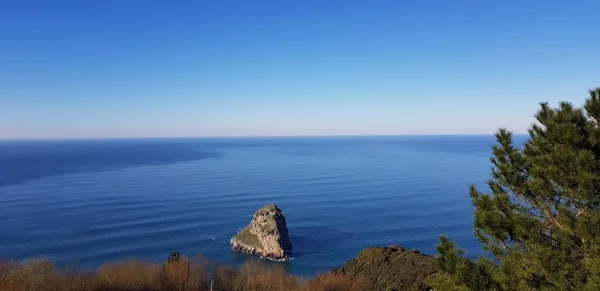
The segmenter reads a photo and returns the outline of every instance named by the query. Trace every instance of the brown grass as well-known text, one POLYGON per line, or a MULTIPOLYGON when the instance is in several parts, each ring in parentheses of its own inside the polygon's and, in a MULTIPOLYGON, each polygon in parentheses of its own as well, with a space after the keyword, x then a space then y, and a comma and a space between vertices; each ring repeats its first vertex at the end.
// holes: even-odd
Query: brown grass
POLYGON ((241 266, 239 269, 233 269, 228 267, 218 266, 215 268, 212 276, 214 283, 213 290, 240 291, 267 291, 290 290, 297 290, 300 285, 300 281, 293 276, 287 273, 283 268, 269 267, 260 266, 256 261, 249 261, 241 266))
POLYGON ((74 267, 57 270, 53 264, 43 258, 18 264, 11 262, 0 262, 0 291, 127 291, 131 290, 142 291, 185 291, 210 290, 211 283, 214 291, 344 291, 371 290, 362 281, 350 276, 327 274, 312 280, 299 279, 287 273, 283 266, 267 266, 252 259, 238 268, 217 265, 211 266, 208 260, 201 257, 190 260, 178 255, 163 263, 154 263, 134 260, 104 264, 94 271, 79 271, 74 267))
POLYGON ((159 290, 161 281, 161 266, 155 264, 144 262, 140 262, 132 259, 131 261, 118 263, 112 263, 106 264, 98 268, 96 275, 102 283, 103 287, 107 289, 122 290, 159 290))
POLYGON ((75 272, 71 269, 66 269, 60 272, 56 271, 53 264, 43 258, 31 260, 21 264, 9 262, 0 263, 0 290, 5 291, 61 291, 100 290, 97 277, 93 273, 83 272, 75 272))
POLYGON ((366 280, 359 277, 353 277, 345 275, 337 274, 332 274, 330 273, 325 275, 320 276, 316 279, 308 282, 307 286, 306 291, 354 291, 373 290, 368 285, 366 280))

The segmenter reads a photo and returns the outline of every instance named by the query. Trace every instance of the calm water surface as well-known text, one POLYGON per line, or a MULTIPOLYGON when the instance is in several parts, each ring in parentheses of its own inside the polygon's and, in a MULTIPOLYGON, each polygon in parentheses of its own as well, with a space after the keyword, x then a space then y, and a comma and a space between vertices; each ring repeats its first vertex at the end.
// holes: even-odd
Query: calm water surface
POLYGON ((432 254, 439 234, 446 234, 460 244, 472 258, 479 255, 479 246, 472 233, 472 209, 468 195, 468 184, 485 187, 490 167, 489 159, 493 136, 403 136, 398 137, 274 138, 166 139, 37 141, 0 141, 0 257, 19 260, 44 255, 60 264, 76 262, 81 266, 93 267, 108 261, 135 258, 162 261, 173 249, 189 256, 202 253, 217 262, 234 265, 243 262, 249 256, 229 252, 229 239, 249 222, 255 210, 268 203, 276 203, 286 214, 295 257, 286 267, 295 274, 310 276, 339 266, 368 246, 398 244, 432 254))

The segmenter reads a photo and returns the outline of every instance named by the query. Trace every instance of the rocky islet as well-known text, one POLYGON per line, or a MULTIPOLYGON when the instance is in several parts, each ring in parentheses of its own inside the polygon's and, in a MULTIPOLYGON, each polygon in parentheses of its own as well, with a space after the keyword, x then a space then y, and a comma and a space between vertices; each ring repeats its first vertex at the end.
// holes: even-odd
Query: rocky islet
POLYGON ((269 204, 257 210, 254 215, 249 225, 247 226, 231 239, 230 244, 232 250, 252 254, 275 261, 288 261, 292 251, 292 244, 289 238, 286 220, 281 210, 275 204, 269 204))

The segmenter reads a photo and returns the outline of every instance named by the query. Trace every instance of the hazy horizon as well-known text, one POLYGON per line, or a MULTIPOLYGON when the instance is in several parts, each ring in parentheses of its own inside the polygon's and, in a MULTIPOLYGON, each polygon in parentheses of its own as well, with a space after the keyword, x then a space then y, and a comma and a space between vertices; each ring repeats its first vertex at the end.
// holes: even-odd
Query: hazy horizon
MULTIPOLYGON (((136 136, 114 137, 109 136, 103 137, 42 137, 20 138, 0 138, 0 141, 51 141, 104 140, 142 140, 146 139, 150 140, 167 139, 261 139, 296 138, 350 138, 403 137, 461 137, 492 136, 496 133, 474 133, 470 134, 452 133, 446 134, 358 134, 320 135, 240 135, 204 136, 136 136)), ((519 133, 513 132, 514 136, 527 136, 529 133, 519 133)))
POLYGON ((533 116, 542 100, 554 105, 563 100, 581 104, 590 88, 600 85, 595 64, 599 63, 600 26, 595 21, 600 2, 584 1, 579 2, 507 1, 496 3, 457 1, 433 4, 420 1, 343 2, 339 1, 263 1, 259 4, 241 1, 192 1, 183 3, 124 1, 9 1, 0 5, 0 106, 0 139, 65 139, 114 138, 411 135, 449 135, 492 134, 502 126, 522 135, 534 121, 533 116))

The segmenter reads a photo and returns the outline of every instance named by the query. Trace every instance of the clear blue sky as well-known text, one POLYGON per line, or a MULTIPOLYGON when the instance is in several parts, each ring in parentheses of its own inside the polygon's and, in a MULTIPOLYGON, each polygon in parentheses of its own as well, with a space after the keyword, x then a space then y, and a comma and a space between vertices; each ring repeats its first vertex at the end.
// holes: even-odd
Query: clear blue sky
POLYGON ((591 87, 600 86, 600 1, 483 1, 479 0, 403 1, 304 0, 300 1, 166 1, 118 0, 36 1, 16 0, 0 2, 0 138, 139 137, 170 136, 312 135, 398 134, 468 134, 491 133, 503 125, 517 132, 525 132, 540 101, 569 100, 579 105, 591 87))

